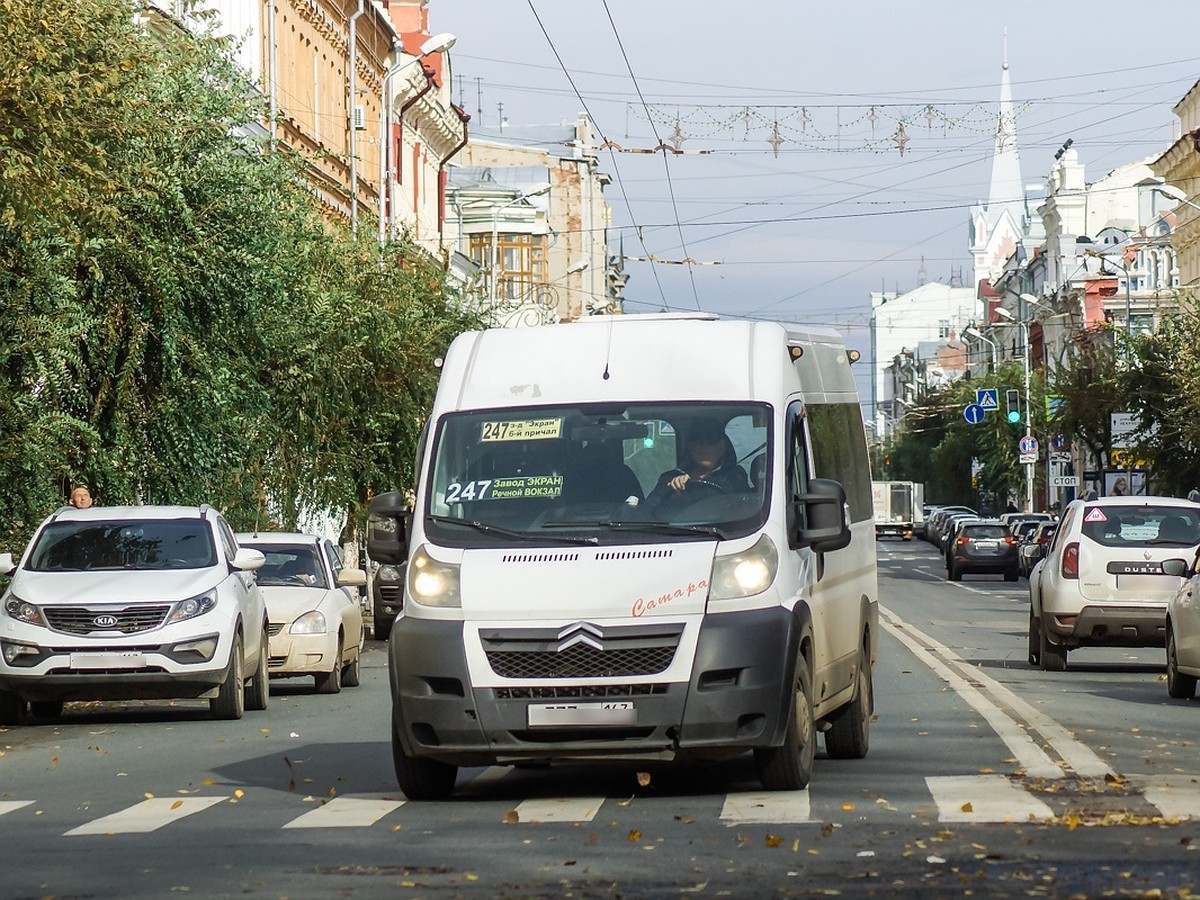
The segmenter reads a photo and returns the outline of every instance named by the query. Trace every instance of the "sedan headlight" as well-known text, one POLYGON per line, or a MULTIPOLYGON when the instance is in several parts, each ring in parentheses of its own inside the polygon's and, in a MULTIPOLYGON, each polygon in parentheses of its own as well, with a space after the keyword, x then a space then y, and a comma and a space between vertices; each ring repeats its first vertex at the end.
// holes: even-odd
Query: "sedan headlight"
POLYGON ((4 613, 10 617, 26 624, 48 627, 47 623, 39 607, 11 594, 4 601, 4 613))
POLYGON ((735 599, 759 594, 767 590, 773 582, 778 570, 778 555, 775 545, 765 533, 753 546, 743 552, 715 557, 709 595, 710 600, 735 599))
POLYGON ((165 623, 168 625, 198 617, 212 610, 217 604, 217 592, 215 588, 204 593, 181 601, 177 604, 165 623))
POLYGON ((408 591, 413 600, 425 606, 449 608, 461 608, 460 579, 460 565, 436 561, 426 553, 425 546, 420 546, 414 554, 408 566, 408 591))
POLYGON ((291 625, 289 631, 293 634, 326 634, 326 618, 322 613, 316 610, 311 610, 296 618, 291 625))

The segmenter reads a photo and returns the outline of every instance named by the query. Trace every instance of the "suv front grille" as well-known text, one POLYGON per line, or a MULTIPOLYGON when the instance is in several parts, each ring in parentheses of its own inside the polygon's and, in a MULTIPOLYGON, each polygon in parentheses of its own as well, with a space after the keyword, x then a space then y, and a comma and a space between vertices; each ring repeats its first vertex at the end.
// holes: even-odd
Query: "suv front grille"
POLYGON ((100 606, 86 607, 47 606, 41 608, 50 628, 63 633, 83 635, 92 633, 117 631, 126 634, 134 634, 149 631, 161 626, 170 612, 171 604, 132 605, 123 607, 100 606), (109 617, 116 621, 98 624, 97 620, 109 617))

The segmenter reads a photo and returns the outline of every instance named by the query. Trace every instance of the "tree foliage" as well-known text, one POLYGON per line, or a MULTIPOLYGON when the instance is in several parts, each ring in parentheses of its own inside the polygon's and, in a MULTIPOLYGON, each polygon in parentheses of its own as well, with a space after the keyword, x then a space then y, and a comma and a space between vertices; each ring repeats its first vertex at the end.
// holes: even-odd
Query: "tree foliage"
POLYGON ((127 0, 0 0, 0 475, 0 531, 11 548, 63 499, 70 481, 87 481, 102 503, 213 503, 243 527, 294 526, 303 514, 333 509, 353 515, 373 491, 410 483, 415 442, 437 382, 432 363, 456 333, 474 324, 456 309, 439 268, 411 246, 360 240, 323 216, 304 184, 303 162, 286 152, 266 153, 259 137, 263 109, 219 42, 200 35, 151 33, 133 20, 127 0))

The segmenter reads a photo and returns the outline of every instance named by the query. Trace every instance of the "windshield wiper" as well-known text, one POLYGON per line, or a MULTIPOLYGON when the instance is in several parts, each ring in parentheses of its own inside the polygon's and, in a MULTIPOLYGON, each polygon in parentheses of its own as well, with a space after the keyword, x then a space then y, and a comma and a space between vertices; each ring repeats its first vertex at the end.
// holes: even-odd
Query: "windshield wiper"
MULTIPOLYGON (((546 536, 513 530, 478 521, 446 516, 430 515, 430 521, 440 524, 462 525, 486 533, 496 534, 532 543, 539 543, 544 540, 546 536)), ((577 537, 561 535, 553 536, 553 540, 560 542, 592 545, 597 543, 598 539, 591 537, 577 537)))
POLYGON ((605 520, 603 521, 563 522, 542 523, 542 528, 576 528, 599 527, 617 530, 631 530, 675 534, 700 534, 725 539, 726 535, 721 529, 711 525, 691 525, 660 522, 646 522, 605 520))

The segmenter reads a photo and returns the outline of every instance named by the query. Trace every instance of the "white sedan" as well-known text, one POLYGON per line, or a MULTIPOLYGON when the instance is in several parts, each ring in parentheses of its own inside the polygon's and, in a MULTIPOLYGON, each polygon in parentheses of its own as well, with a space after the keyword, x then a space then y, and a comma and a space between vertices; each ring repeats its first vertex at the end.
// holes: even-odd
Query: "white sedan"
POLYGON ((269 673, 271 677, 313 676, 318 693, 338 693, 342 686, 358 686, 360 678, 360 661, 365 635, 358 589, 366 583, 365 571, 343 567, 340 555, 330 540, 315 535, 298 533, 256 533, 238 535, 238 545, 261 551, 267 560, 258 572, 258 585, 265 599, 269 622, 269 673))
POLYGON ((1181 575, 1187 579, 1168 604, 1166 630, 1167 687, 1169 696, 1178 699, 1190 699, 1194 697, 1200 672, 1200 573, 1195 569, 1200 563, 1200 557, 1191 556, 1163 562, 1164 571, 1181 575))

